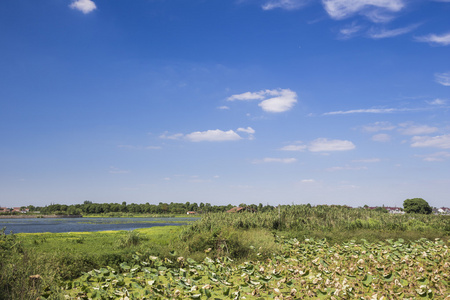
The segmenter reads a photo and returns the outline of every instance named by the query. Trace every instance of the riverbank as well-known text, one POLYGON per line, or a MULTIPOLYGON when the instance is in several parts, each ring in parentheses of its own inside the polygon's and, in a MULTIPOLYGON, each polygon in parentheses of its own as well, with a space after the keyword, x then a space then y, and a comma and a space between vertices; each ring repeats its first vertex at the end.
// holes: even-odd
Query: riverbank
POLYGON ((0 219, 23 219, 42 218, 81 218, 84 216, 80 215, 41 215, 37 214, 33 215, 28 214, 25 214, 21 215, 0 215, 0 219))

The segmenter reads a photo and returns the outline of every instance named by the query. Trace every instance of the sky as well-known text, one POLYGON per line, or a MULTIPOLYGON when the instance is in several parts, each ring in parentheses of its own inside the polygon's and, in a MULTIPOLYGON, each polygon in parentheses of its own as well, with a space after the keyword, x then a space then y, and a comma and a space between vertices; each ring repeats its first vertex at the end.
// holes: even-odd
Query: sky
POLYGON ((0 9, 0 206, 75 204, 88 200, 97 203, 140 203, 201 202, 215 205, 240 204, 333 204, 354 206, 402 206, 405 199, 422 197, 433 207, 450 206, 450 0, 91 0, 1 0, 0 9))

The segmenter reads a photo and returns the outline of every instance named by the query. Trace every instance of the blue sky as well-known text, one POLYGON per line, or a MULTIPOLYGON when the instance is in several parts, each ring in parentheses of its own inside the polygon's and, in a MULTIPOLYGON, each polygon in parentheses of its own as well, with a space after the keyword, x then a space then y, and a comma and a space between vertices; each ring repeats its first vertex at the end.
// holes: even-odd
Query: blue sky
POLYGON ((0 6, 0 206, 73 204, 85 201, 142 203, 177 202, 207 202, 213 204, 329 204, 402 206, 404 199, 422 197, 435 207, 449 206, 450 166, 450 1, 412 0, 189 0, 2 0, 0 6))

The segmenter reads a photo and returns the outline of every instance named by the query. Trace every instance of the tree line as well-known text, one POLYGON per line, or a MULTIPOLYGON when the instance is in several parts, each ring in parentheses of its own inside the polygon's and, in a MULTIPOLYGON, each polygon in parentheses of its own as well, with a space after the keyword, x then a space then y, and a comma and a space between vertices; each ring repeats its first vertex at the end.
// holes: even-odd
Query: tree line
MULTIPOLYGON (((77 215, 96 214, 119 213, 148 214, 185 214, 189 211, 193 211, 197 213, 218 212, 226 212, 235 206, 233 205, 212 205, 209 203, 193 203, 189 202, 181 203, 166 203, 152 204, 148 203, 142 204, 137 204, 133 203, 129 204, 125 202, 120 203, 94 203, 85 200, 83 204, 66 205, 64 204, 52 204, 44 207, 26 206, 31 211, 38 211, 42 214, 58 214, 77 215)), ((262 212, 272 210, 276 207, 269 205, 264 205, 260 203, 259 205, 253 204, 249 205, 243 204, 238 205, 252 208, 253 210, 262 212)))

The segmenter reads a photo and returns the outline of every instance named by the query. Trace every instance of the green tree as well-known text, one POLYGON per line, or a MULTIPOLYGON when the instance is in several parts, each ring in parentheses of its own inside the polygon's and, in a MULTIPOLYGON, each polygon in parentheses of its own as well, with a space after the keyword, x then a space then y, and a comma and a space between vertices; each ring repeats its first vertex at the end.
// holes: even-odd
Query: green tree
POLYGON ((406 213, 430 214, 432 213, 432 209, 428 202, 421 198, 415 198, 411 199, 406 199, 403 204, 403 208, 406 213))

